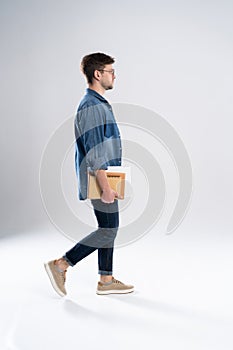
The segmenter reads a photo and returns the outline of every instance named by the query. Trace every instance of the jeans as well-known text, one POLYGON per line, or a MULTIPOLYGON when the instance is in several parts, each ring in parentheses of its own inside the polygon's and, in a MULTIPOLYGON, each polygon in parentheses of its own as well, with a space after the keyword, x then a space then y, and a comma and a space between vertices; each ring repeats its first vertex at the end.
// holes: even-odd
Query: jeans
POLYGON ((113 258, 114 242, 118 230, 119 222, 119 218, 118 201, 116 200, 112 203, 103 203, 100 199, 96 199, 91 201, 98 224, 98 229, 90 234, 80 241, 63 256, 70 266, 73 266, 81 260, 93 252, 98 248, 98 265, 99 269, 98 273, 101 275, 112 275, 113 267, 113 258))

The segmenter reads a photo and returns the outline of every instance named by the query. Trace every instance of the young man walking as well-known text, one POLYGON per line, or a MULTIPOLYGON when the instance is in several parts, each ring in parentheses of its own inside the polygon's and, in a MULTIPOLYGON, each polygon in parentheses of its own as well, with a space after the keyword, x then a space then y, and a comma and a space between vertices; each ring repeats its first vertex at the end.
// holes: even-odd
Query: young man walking
POLYGON ((94 53, 86 56, 82 59, 81 66, 83 72, 87 80, 88 87, 85 94, 80 103, 75 120, 75 135, 76 139, 75 162, 79 188, 79 199, 84 201, 87 197, 88 175, 89 172, 96 177, 101 190, 101 198, 92 200, 91 201, 98 224, 98 229, 90 234, 80 241, 60 258, 44 264, 52 285, 56 291, 61 296, 67 295, 65 287, 66 272, 69 267, 73 266, 93 252, 98 248, 98 263, 100 279, 97 285, 97 294, 129 293, 135 289, 132 285, 127 285, 117 280, 113 276, 113 260, 114 242, 117 232, 119 224, 118 194, 109 187, 105 171, 110 166, 121 166, 121 142, 119 130, 113 114, 111 106, 103 96, 105 91, 113 88, 115 77, 115 73, 113 67, 114 59, 106 54, 100 53, 94 53))

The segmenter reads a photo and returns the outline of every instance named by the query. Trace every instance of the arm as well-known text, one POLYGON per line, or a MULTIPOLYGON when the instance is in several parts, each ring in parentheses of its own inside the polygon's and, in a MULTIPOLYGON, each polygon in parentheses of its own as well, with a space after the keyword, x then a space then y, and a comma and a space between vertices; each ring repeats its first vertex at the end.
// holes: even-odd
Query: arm
POLYGON ((105 135, 106 118, 104 109, 101 103, 97 105, 91 106, 80 111, 80 126, 83 139, 83 144, 85 148, 86 156, 86 164, 96 176, 97 180, 102 191, 101 200, 105 203, 113 203, 116 196, 118 196, 117 193, 110 188, 105 171, 107 168, 107 162, 108 158, 106 156, 107 152, 106 148, 105 135))

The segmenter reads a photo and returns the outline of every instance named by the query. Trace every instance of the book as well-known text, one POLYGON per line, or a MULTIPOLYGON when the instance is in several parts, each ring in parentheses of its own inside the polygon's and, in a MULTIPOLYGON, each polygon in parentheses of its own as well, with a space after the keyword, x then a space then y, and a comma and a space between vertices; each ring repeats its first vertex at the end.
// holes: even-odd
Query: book
MULTIPOLYGON (((125 191, 125 173, 119 172, 112 172, 106 171, 107 180, 108 180, 110 186, 114 191, 118 193, 120 197, 119 199, 124 199, 125 191)), ((101 197, 101 190, 97 180, 96 176, 91 174, 92 173, 88 173, 88 191, 87 198, 90 199, 100 199, 101 197)))

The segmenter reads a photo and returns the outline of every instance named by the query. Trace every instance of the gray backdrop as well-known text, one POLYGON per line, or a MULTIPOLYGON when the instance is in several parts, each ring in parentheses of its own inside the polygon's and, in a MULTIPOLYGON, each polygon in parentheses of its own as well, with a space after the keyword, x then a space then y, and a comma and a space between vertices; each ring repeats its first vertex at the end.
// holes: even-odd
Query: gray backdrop
POLYGON ((32 231, 51 225, 42 205, 39 188, 39 166, 43 150, 54 130, 66 119, 74 114, 78 103, 83 94, 86 84, 79 70, 80 59, 85 54, 96 51, 106 52, 116 58, 116 88, 105 96, 112 102, 123 102, 139 105, 153 110, 165 118, 176 129, 188 150, 192 164, 194 180, 194 191, 191 206, 185 221, 187 228, 191 225, 199 232, 209 232, 219 234, 232 233, 232 199, 233 195, 232 182, 233 173, 232 156, 232 75, 233 47, 232 43, 233 29, 232 15, 233 5, 232 1, 176 1, 170 0, 120 1, 46 1, 24 0, 20 1, 0 1, 1 52, 1 220, 0 235, 32 231))

